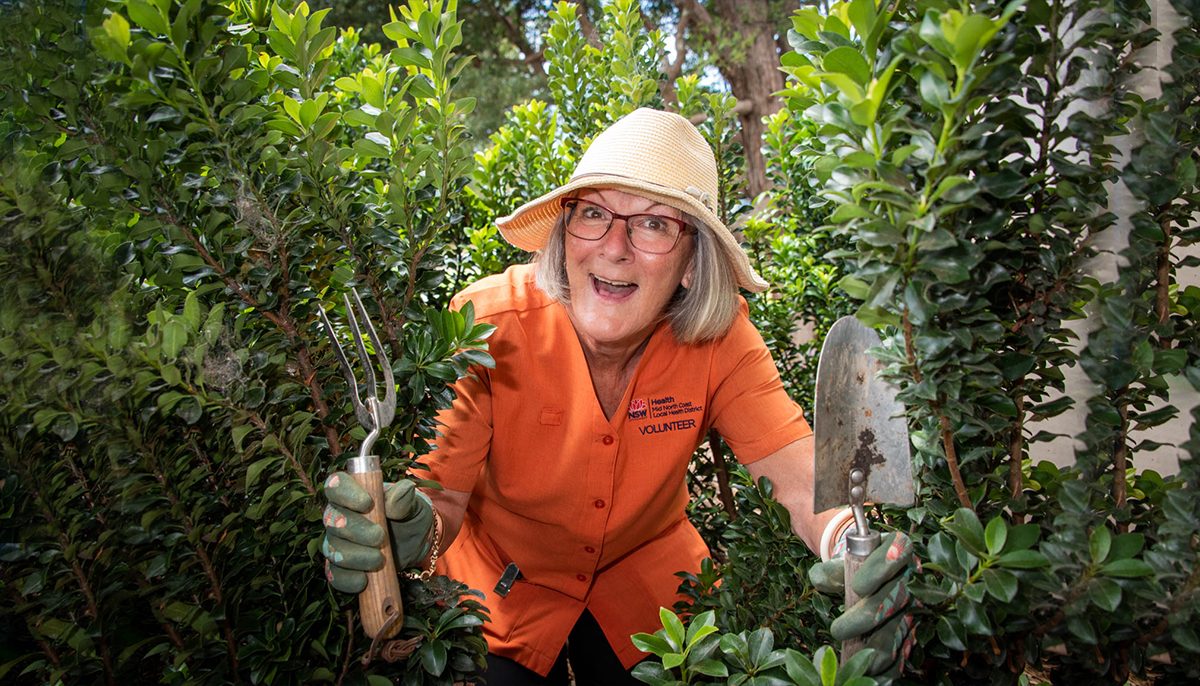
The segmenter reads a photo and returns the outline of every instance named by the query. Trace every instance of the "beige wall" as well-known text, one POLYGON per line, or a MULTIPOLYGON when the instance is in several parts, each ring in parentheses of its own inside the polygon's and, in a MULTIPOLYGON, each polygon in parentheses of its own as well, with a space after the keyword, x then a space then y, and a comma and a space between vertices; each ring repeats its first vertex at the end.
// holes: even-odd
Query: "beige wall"
MULTIPOLYGON (((1154 451, 1143 451, 1135 454, 1133 466, 1140 470, 1151 469, 1165 474, 1178 472, 1179 460, 1186 454, 1179 446, 1187 437, 1191 425, 1190 412, 1200 401, 1200 395, 1180 376, 1170 379, 1170 402, 1180 410, 1178 418, 1156 429, 1137 433, 1137 437, 1168 444, 1154 451)), ((1145 99, 1161 95, 1161 80, 1166 76, 1159 70, 1169 64, 1173 41, 1170 37, 1182 20, 1166 0, 1152 0, 1152 21, 1164 39, 1142 51, 1138 61, 1148 68, 1139 74, 1133 86, 1145 99)), ((1121 182, 1111 189, 1110 208, 1119 218, 1114 226, 1096 238, 1096 246, 1108 252, 1095 260, 1089 271, 1102 282, 1114 280, 1122 265, 1115 255, 1128 245, 1129 217, 1137 208, 1136 201, 1121 182)), ((1074 436, 1083 431, 1086 415, 1086 399, 1094 395, 1094 387, 1079 367, 1066 370, 1066 394, 1077 400, 1077 406, 1072 412, 1030 428, 1035 432, 1041 429, 1074 436)), ((1036 461, 1047 460, 1063 466, 1074 463, 1075 440, 1064 438, 1032 447, 1030 456, 1036 461)), ((1188 268, 1175 275, 1181 287, 1200 283, 1200 269, 1188 268)), ((1115 142, 1124 156, 1135 148, 1141 138, 1135 132, 1115 142)), ((1083 321, 1072 328, 1080 335, 1079 346, 1086 345, 1088 331, 1094 328, 1092 321, 1083 321)), ((1200 255, 1200 246, 1192 246, 1186 251, 1178 250, 1180 258, 1185 254, 1200 255)))

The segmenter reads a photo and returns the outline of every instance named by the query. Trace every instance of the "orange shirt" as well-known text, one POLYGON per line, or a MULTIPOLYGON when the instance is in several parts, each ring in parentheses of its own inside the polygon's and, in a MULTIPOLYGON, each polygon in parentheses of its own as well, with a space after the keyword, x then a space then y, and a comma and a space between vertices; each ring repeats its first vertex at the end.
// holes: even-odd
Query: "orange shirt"
POLYGON ((579 615, 589 608, 627 669, 647 655, 634 648, 630 635, 659 629, 658 607, 671 607, 677 598, 678 570, 696 571, 709 551, 686 517, 686 468, 694 451, 714 425, 743 464, 752 462, 812 433, 799 408, 786 394, 764 342, 747 318, 745 303, 727 336, 697 347, 681 345, 665 321, 653 332, 616 415, 609 421, 597 400, 582 349, 565 310, 536 287, 531 266, 519 266, 477 282, 455 297, 453 308, 473 300, 477 320, 498 326, 489 343, 496 369, 481 369, 456 384, 457 400, 438 416, 443 425, 437 449, 424 459, 433 478, 447 488, 471 493, 463 528, 439 565, 440 571, 484 592, 492 620, 484 628, 490 652, 512 659, 543 675, 549 671, 579 615), (493 590, 509 562, 515 562, 523 575, 504 598, 493 590))

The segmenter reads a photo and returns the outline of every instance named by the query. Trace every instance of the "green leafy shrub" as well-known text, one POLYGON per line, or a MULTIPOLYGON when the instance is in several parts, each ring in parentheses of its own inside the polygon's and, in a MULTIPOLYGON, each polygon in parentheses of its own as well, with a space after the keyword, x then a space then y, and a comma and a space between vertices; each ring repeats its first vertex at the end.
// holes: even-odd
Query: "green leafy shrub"
POLYGON ((3 122, 4 271, 11 280, 0 301, 0 344, 4 351, 3 470, 4 645, 0 675, 38 682, 291 683, 384 681, 387 673, 406 683, 453 683, 482 660, 484 608, 461 585, 446 579, 405 585, 410 610, 401 636, 417 640, 416 659, 364 670, 356 659, 367 650, 355 617, 355 598, 332 594, 320 572, 321 481, 363 435, 353 419, 343 381, 315 314, 356 285, 380 327, 403 397, 396 421, 379 445, 388 475, 400 477, 434 437, 433 413, 452 399, 448 387, 471 364, 485 362, 488 327, 474 325, 469 314, 444 312, 449 236, 462 221, 461 190, 472 162, 461 122, 472 105, 453 96, 460 32, 452 4, 411 2, 383 29, 396 45, 387 53, 322 23, 326 12, 259 2, 132 0, 92 4, 81 18, 72 4, 19 3, 7 18, 20 28, 4 35, 3 122))
POLYGON ((792 648, 776 649, 773 633, 765 628, 735 633, 720 633, 712 610, 697 615, 685 626, 678 616, 664 608, 659 612, 664 628, 652 634, 638 633, 632 638, 638 647, 654 656, 634 667, 633 673, 642 682, 656 686, 674 686, 690 684, 716 683, 751 686, 768 686, 776 684, 795 684, 801 686, 871 686, 877 682, 864 675, 873 651, 864 650, 840 665, 835 650, 825 645, 815 651, 811 660, 792 648))
POLYGON ((719 513, 703 513, 694 511, 706 501, 693 499, 691 519, 710 523, 714 528, 703 532, 711 550, 716 551, 719 561, 705 560, 698 574, 680 572, 683 583, 680 589, 687 597, 674 608, 683 615, 698 615, 704 612, 714 612, 718 625, 730 632, 767 628, 780 645, 809 650, 829 641, 828 627, 833 618, 831 600, 815 591, 808 580, 807 569, 819 560, 792 531, 789 513, 773 497, 773 486, 767 478, 753 482, 743 468, 732 471, 737 517, 730 517, 723 510, 719 513))
MULTIPOLYGON (((1137 434, 1176 415, 1168 401, 1170 377, 1196 379, 1194 344, 1176 338, 1196 325, 1174 282, 1176 245, 1195 240, 1183 217, 1195 214, 1194 145, 1185 142, 1168 153, 1150 153, 1175 133, 1167 121, 1189 122, 1192 85, 1166 86, 1161 100, 1144 103, 1126 90, 1137 51, 1155 39, 1141 28, 1149 10, 1141 2, 1109 5, 1046 2, 952 5, 934 1, 892 7, 855 0, 832 7, 828 16, 801 9, 789 36, 796 52, 785 57, 790 110, 817 123, 819 135, 805 151, 831 205, 830 226, 849 241, 843 287, 861 303, 858 315, 890 332, 880 353, 909 408, 920 489, 918 507, 891 515, 912 529, 927 568, 912 590, 923 602, 915 678, 927 682, 1016 683, 1028 663, 1041 665, 1066 684, 1102 676, 1122 682, 1133 672, 1194 679, 1193 636, 1172 618, 1195 612, 1194 551, 1182 543, 1176 517, 1196 507, 1194 452, 1175 479, 1131 471, 1133 453, 1155 447, 1137 434), (1054 436, 1035 423, 1065 411, 1076 399, 1063 395, 1063 368, 1078 362, 1096 385, 1072 468, 1031 465, 1031 451, 1054 436), (1126 265, 1110 284, 1080 277, 1093 253, 1094 236, 1112 224, 1108 184, 1120 173, 1146 201, 1121 256, 1126 265), (1111 141, 1131 127, 1146 132, 1146 142, 1121 169, 1111 141), (1094 311, 1086 345, 1075 353, 1066 323, 1094 311), (1170 665, 1152 665, 1149 659, 1169 653, 1170 665)), ((1195 24, 1184 22, 1176 69, 1195 69, 1195 24)))

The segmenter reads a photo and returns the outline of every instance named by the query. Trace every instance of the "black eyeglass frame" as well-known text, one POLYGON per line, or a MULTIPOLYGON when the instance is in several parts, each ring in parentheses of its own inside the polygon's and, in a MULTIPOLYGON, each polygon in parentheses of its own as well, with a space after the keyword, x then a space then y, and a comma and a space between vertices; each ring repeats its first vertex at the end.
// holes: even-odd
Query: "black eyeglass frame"
POLYGON ((641 251, 650 254, 668 254, 674 250, 683 235, 692 235, 698 232, 697 228, 678 218, 646 212, 624 215, 618 213, 601 204, 594 201, 572 196, 568 196, 559 199, 559 206, 567 212, 564 223, 564 229, 573 236, 582 240, 595 241, 603 239, 611 229, 617 219, 625 221, 627 235, 632 246, 641 251), (678 226, 679 231, 676 235, 675 240, 669 249, 660 252, 647 250, 637 245, 633 241, 629 220, 641 216, 648 216, 674 223, 678 226), (578 235, 570 230, 571 221, 578 203, 582 202, 591 204, 609 213, 611 217, 607 227, 599 236, 592 238, 578 235))

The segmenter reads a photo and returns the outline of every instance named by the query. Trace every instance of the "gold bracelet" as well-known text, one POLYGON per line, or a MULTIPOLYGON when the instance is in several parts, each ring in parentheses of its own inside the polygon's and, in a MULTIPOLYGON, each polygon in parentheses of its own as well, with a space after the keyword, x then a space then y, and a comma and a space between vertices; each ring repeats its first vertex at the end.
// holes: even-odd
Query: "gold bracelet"
POLYGON ((440 553, 440 548, 444 532, 444 528, 442 518, 435 508, 433 512, 434 518, 432 530, 432 535, 433 539, 429 556, 428 568, 416 574, 410 574, 409 578, 426 581, 434 575, 437 563, 440 553))

